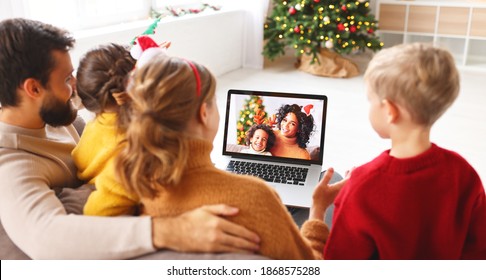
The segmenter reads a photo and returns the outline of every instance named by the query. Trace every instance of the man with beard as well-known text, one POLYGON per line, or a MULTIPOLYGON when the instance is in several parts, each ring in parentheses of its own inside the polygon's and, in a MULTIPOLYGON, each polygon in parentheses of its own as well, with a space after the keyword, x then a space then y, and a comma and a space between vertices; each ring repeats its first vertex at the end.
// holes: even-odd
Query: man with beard
POLYGON ((74 40, 67 32, 40 22, 23 19, 10 19, 0 22, 0 144, 0 218, 5 230, 14 243, 31 258, 72 259, 132 258, 164 248, 182 251, 201 252, 250 252, 258 250, 258 237, 253 233, 218 216, 235 216, 238 210, 225 205, 214 205, 202 207, 172 218, 128 217, 96 217, 77 215, 69 215, 58 196, 64 194, 66 189, 75 190, 82 184, 77 179, 70 153, 80 138, 72 124, 78 112, 70 105, 76 81, 72 74, 73 68, 68 51, 73 47, 74 40))

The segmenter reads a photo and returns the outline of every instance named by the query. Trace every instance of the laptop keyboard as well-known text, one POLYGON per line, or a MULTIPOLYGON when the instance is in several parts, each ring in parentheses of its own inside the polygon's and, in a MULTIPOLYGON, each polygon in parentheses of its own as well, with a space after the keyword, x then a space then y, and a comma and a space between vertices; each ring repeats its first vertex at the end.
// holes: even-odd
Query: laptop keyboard
POLYGON ((307 176, 308 172, 308 168, 298 167, 284 166, 272 164, 238 161, 231 160, 226 168, 227 171, 237 174, 253 175, 254 176, 259 177, 268 182, 272 182, 293 185, 298 185, 303 186, 307 176))

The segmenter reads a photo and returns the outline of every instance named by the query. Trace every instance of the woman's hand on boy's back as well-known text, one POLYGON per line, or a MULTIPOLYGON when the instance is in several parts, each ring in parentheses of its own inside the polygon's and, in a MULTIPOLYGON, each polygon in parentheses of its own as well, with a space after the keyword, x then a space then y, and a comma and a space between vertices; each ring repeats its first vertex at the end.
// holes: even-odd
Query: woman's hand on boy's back
POLYGON ((153 239, 154 247, 160 249, 164 248, 182 252, 230 252, 253 253, 259 250, 259 244, 260 240, 258 235, 239 225, 229 221, 224 218, 226 216, 233 216, 238 214, 238 209, 223 204, 203 206, 175 217, 152 218, 153 230, 153 239))

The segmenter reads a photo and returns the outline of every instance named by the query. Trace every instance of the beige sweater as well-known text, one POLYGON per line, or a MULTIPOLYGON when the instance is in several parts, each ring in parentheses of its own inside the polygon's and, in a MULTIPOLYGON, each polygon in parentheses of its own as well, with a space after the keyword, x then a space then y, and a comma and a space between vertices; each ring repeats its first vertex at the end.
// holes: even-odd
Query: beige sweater
POLYGON ((311 221, 304 224, 302 230, 305 236, 301 235, 297 226, 273 189, 267 185, 264 181, 254 177, 230 174, 214 167, 210 159, 210 153, 212 149, 212 143, 200 140, 190 140, 190 157, 181 182, 177 186, 162 188, 155 199, 141 199, 146 213, 153 216, 174 216, 206 204, 224 203, 241 209, 238 215, 229 219, 257 233, 262 240, 260 254, 275 259, 317 259, 322 258, 324 244, 329 232, 323 221, 311 221))
POLYGON ((0 219, 7 233, 14 243, 30 257, 36 259, 108 259, 131 258, 154 251, 151 235, 151 221, 149 217, 92 217, 68 214, 56 194, 66 187, 70 188, 79 186, 74 165, 71 159, 71 152, 79 138, 73 126, 54 128, 48 126, 42 129, 25 129, 0 122, 0 219))

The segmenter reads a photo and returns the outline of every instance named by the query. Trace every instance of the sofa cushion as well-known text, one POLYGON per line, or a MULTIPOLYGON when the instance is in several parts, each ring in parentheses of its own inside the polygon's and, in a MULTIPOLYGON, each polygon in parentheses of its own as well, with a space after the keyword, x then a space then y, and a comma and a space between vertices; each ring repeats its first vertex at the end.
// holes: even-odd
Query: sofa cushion
MULTIPOLYGON (((306 148, 310 155, 312 161, 313 160, 318 160, 319 155, 320 151, 320 147, 318 146, 311 146, 306 148)), ((231 144, 227 144, 226 147, 226 151, 231 152, 240 153, 242 150, 247 148, 247 146, 243 145, 231 144)))
POLYGON ((25 260, 30 259, 27 255, 20 250, 11 240, 6 233, 3 226, 1 222, 0 223, 0 259, 3 260, 25 260))

